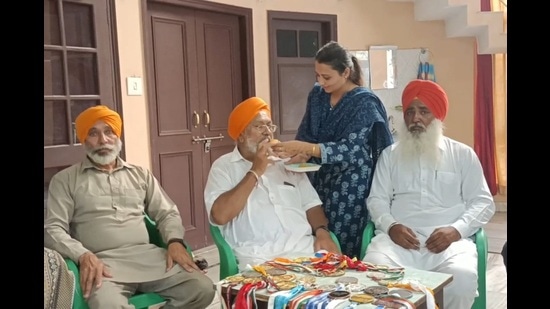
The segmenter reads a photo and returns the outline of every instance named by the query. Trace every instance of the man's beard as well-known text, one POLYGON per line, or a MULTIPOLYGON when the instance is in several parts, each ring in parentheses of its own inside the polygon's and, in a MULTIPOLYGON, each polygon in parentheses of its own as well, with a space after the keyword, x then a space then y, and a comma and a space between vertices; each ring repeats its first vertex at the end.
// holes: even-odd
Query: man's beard
MULTIPOLYGON (((410 132, 405 123, 398 130, 397 137, 399 144, 395 147, 400 160, 406 161, 415 160, 421 156, 427 159, 428 162, 438 163, 440 158, 439 143, 443 136, 444 125, 440 119, 434 119, 427 127, 425 131, 421 132, 410 132)), ((413 123, 410 127, 415 125, 413 123)))
POLYGON ((107 145, 107 144, 95 147, 90 147, 87 145, 85 146, 86 152, 88 156, 91 160, 97 164, 102 165, 106 165, 111 163, 115 161, 121 150, 122 146, 122 142, 120 138, 117 138, 115 145, 107 145), (110 152, 104 155, 100 154, 99 151, 106 149, 112 150, 110 152))

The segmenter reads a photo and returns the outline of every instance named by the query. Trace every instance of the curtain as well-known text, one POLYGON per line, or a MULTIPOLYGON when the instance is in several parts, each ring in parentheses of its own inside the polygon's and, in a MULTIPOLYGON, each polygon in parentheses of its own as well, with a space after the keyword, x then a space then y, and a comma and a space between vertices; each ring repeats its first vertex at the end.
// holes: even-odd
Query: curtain
POLYGON ((474 130, 474 149, 478 156, 481 162, 486 180, 492 195, 496 195, 498 191, 497 186, 496 177, 494 147, 495 147, 494 138, 493 96, 492 59, 492 55, 476 55, 475 97, 474 130))
MULTIPOLYGON (((494 85, 493 90, 494 127, 495 133, 495 148, 496 170, 496 174, 499 194, 506 195, 507 191, 507 54, 495 54, 493 57, 493 81, 494 85)), ((492 11, 502 11, 504 16, 503 27, 506 33, 507 17, 507 6, 500 0, 491 0, 491 7, 492 11)))
MULTIPOLYGON (((502 115, 502 103, 495 104, 495 96, 501 101, 503 95, 501 83, 502 76, 495 76, 494 62, 497 58, 492 55, 476 55, 475 68, 475 93, 474 130, 474 149, 479 157, 489 189, 493 195, 497 195, 501 186, 499 180, 506 179, 506 169, 502 170, 501 166, 506 164, 505 157, 502 157, 502 151, 506 152, 506 135, 503 136, 503 127, 505 131, 505 125, 506 117, 502 115), (498 148, 500 156, 496 157, 498 148), (504 119, 504 125, 501 123, 504 119)), ((500 0, 481 0, 481 11, 492 11, 492 1, 500 2, 500 0)))

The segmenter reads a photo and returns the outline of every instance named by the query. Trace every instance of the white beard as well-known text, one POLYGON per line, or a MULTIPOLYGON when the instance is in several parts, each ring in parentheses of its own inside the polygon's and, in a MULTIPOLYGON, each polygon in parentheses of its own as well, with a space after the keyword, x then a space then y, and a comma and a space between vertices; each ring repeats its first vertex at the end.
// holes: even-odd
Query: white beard
POLYGON ((405 123, 398 129, 397 138, 399 142, 396 147, 396 152, 398 155, 400 160, 407 161, 416 160, 420 157, 425 158, 427 162, 432 162, 436 167, 440 158, 439 143, 443 136, 444 126, 441 120, 435 118, 428 126, 424 132, 420 133, 411 133, 405 123))
POLYGON ((120 138, 117 138, 116 142, 114 146, 106 145, 101 146, 93 148, 86 146, 86 152, 89 158, 94 162, 99 165, 106 165, 111 163, 115 161, 119 154, 121 150, 122 146, 122 142, 120 138), (111 149, 111 152, 105 155, 101 155, 95 151, 100 150, 101 149, 111 149))
POLYGON ((258 149, 258 143, 253 142, 251 138, 246 138, 246 141, 244 145, 248 151, 249 152, 253 154, 257 154, 256 153, 258 149))

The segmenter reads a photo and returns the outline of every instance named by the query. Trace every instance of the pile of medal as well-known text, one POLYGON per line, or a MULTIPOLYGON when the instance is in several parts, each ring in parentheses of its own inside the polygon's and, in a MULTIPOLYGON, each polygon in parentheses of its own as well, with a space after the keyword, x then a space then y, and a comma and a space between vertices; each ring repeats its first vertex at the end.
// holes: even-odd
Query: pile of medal
MULTIPOLYGON (((372 304, 386 306, 383 308, 415 308, 407 299, 413 296, 412 290, 404 288, 394 288, 390 289, 385 285, 391 285, 391 283, 403 278, 404 272, 402 268, 391 268, 373 265, 366 274, 370 278, 378 283, 379 285, 370 286, 360 283, 358 277, 346 276, 340 276, 336 278, 333 284, 326 284, 318 285, 316 276, 310 273, 303 274, 296 274, 290 273, 280 267, 276 267, 269 263, 254 266, 252 270, 245 271, 239 274, 226 278, 225 282, 233 285, 242 284, 244 285, 251 284, 257 285, 263 281, 267 284, 266 290, 270 293, 294 289, 298 286, 303 286, 303 292, 318 290, 324 293, 328 293, 328 298, 334 300, 338 300, 343 303, 352 304, 372 304)), ((346 308, 338 306, 337 308, 346 308)))

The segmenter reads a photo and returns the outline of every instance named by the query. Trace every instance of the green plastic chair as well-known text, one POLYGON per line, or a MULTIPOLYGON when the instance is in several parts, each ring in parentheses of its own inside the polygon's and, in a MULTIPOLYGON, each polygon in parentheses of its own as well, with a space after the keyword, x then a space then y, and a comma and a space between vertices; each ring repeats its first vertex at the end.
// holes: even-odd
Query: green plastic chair
MULTIPOLYGON (((476 245, 478 256, 478 297, 475 298, 472 309, 486 309, 487 298, 486 285, 486 267, 488 255, 488 248, 487 237, 483 228, 481 228, 474 234, 474 241, 476 245)), ((366 254, 366 250, 371 241, 374 236, 375 226, 373 222, 369 221, 363 232, 361 252, 361 261, 366 254)))
MULTIPOLYGON (((69 258, 65 258, 65 261, 70 271, 74 272, 75 280, 75 288, 73 300, 73 309, 90 309, 83 295, 80 285, 79 269, 75 262, 69 258)), ((129 298, 129 303, 135 306, 136 309, 146 309, 150 306, 165 302, 165 299, 156 293, 138 293, 129 298)), ((167 245, 163 242, 162 237, 156 226, 156 223, 149 217, 145 214, 145 221, 149 236, 150 243, 152 243, 160 247, 167 248, 167 245)), ((190 247, 187 244, 187 250, 191 257, 193 257, 190 247)))
MULTIPOLYGON (((238 264, 237 258, 236 258, 232 249, 223 237, 219 228, 219 227, 210 224, 210 231, 215 244, 218 250, 220 261, 220 271, 219 280, 222 280, 228 277, 239 273, 238 264)), ((331 236, 334 241, 337 245, 339 250, 341 248, 339 242, 335 235, 331 231, 331 236)))

